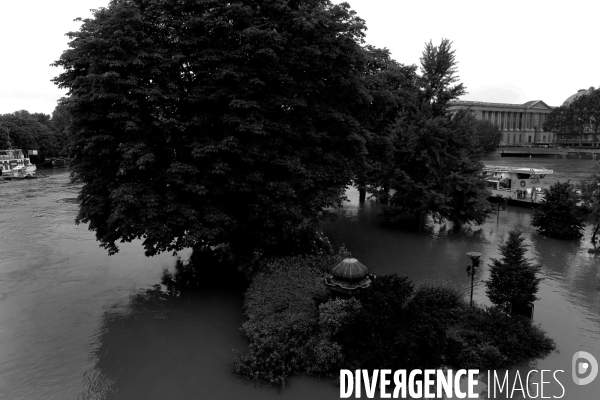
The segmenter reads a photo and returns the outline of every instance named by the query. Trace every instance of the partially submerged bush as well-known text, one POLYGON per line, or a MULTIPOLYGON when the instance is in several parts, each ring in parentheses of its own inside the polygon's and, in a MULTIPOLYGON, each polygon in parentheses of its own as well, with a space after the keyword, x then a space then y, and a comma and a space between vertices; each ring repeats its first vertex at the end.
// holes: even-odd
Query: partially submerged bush
POLYGON ((353 298, 333 297, 327 290, 322 278, 334 263, 333 258, 295 257, 274 261, 266 271, 258 274, 246 295, 246 313, 249 319, 241 328, 251 341, 249 353, 236 358, 236 370, 247 378, 282 386, 290 375, 301 373, 336 376, 340 369, 393 369, 438 368, 442 367, 492 369, 509 366, 528 359, 546 356, 556 346, 541 329, 522 317, 512 317, 496 309, 467 306, 461 291, 448 284, 421 283, 416 289, 408 279, 392 275, 378 277, 368 290, 353 298))
POLYGON ((248 320, 242 326, 242 330, 250 340, 249 354, 237 356, 235 363, 235 370, 246 378, 283 386, 287 377, 296 373, 314 371, 315 358, 325 369, 330 363, 328 359, 338 360, 340 351, 325 341, 329 338, 321 334, 319 306, 331 296, 322 281, 324 271, 332 267, 331 262, 336 260, 332 255, 306 257, 300 256, 272 260, 265 265, 264 272, 258 273, 246 293, 245 310, 248 320))
POLYGON ((463 310, 455 324, 448 332, 449 340, 449 363, 462 368, 495 369, 509 366, 525 360, 545 357, 556 348, 552 339, 548 338, 543 330, 537 326, 533 325, 530 320, 519 316, 510 316, 496 308, 474 307, 468 307, 463 310))

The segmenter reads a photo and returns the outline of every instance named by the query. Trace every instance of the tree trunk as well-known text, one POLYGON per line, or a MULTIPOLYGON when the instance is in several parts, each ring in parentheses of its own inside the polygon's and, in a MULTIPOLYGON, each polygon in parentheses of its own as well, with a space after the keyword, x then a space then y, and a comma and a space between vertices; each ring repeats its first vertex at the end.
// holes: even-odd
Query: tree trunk
POLYGON ((358 191, 359 189, 359 204, 364 204, 366 197, 366 190, 365 186, 359 186, 358 191))
POLYGON ((387 205, 389 200, 389 194, 390 190, 389 185, 384 185, 383 189, 384 190, 380 192, 379 200, 380 204, 382 204, 387 205))
POLYGON ((596 237, 597 233, 600 228, 600 224, 596 224, 591 240, 591 241, 595 248, 596 242, 596 237))

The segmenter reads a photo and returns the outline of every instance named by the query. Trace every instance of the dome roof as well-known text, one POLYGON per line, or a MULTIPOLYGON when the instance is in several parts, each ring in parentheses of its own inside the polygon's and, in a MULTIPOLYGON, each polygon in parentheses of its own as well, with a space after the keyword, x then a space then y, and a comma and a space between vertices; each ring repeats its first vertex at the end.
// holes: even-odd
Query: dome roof
POLYGON ((354 258, 346 258, 333 268, 331 272, 334 277, 340 280, 352 282, 359 281, 363 279, 369 275, 369 269, 364 265, 354 258))
POLYGON ((369 269, 364 265, 360 263, 357 259, 351 258, 346 258, 332 269, 332 274, 325 278, 325 284, 330 287, 330 289, 340 293, 353 294, 370 286, 371 285, 373 276, 369 274, 369 269))
POLYGON ((581 89, 576 93, 567 98, 563 103, 562 106, 568 106, 572 103, 578 98, 584 95, 589 94, 594 91, 594 87, 590 87, 589 89, 581 89))

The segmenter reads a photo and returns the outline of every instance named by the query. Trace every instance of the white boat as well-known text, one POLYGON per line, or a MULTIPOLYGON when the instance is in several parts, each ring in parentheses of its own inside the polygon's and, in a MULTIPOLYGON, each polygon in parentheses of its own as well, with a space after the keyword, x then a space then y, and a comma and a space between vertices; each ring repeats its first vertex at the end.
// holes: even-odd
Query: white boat
POLYGON ((483 169, 485 174, 485 178, 487 189, 491 191, 491 198, 501 199, 519 203, 539 203, 543 198, 543 189, 550 188, 550 183, 543 180, 547 175, 553 174, 553 170, 541 168, 513 167, 502 166, 486 165, 483 169))
POLYGON ((18 149, 9 149, 7 150, 0 150, 0 176, 4 179, 15 179, 36 178, 36 165, 31 163, 29 158, 25 156, 22 150, 18 149))

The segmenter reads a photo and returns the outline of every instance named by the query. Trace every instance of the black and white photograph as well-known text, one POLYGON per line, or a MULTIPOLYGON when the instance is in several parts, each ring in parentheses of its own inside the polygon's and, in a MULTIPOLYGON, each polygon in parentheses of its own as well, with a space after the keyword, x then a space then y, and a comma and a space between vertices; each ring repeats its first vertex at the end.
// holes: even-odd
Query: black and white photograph
POLYGON ((0 400, 321 400, 344 399, 597 399, 600 392, 600 65, 599 2, 576 0, 561 3, 545 1, 265 0, 31 0, 0 3, 0 400))

